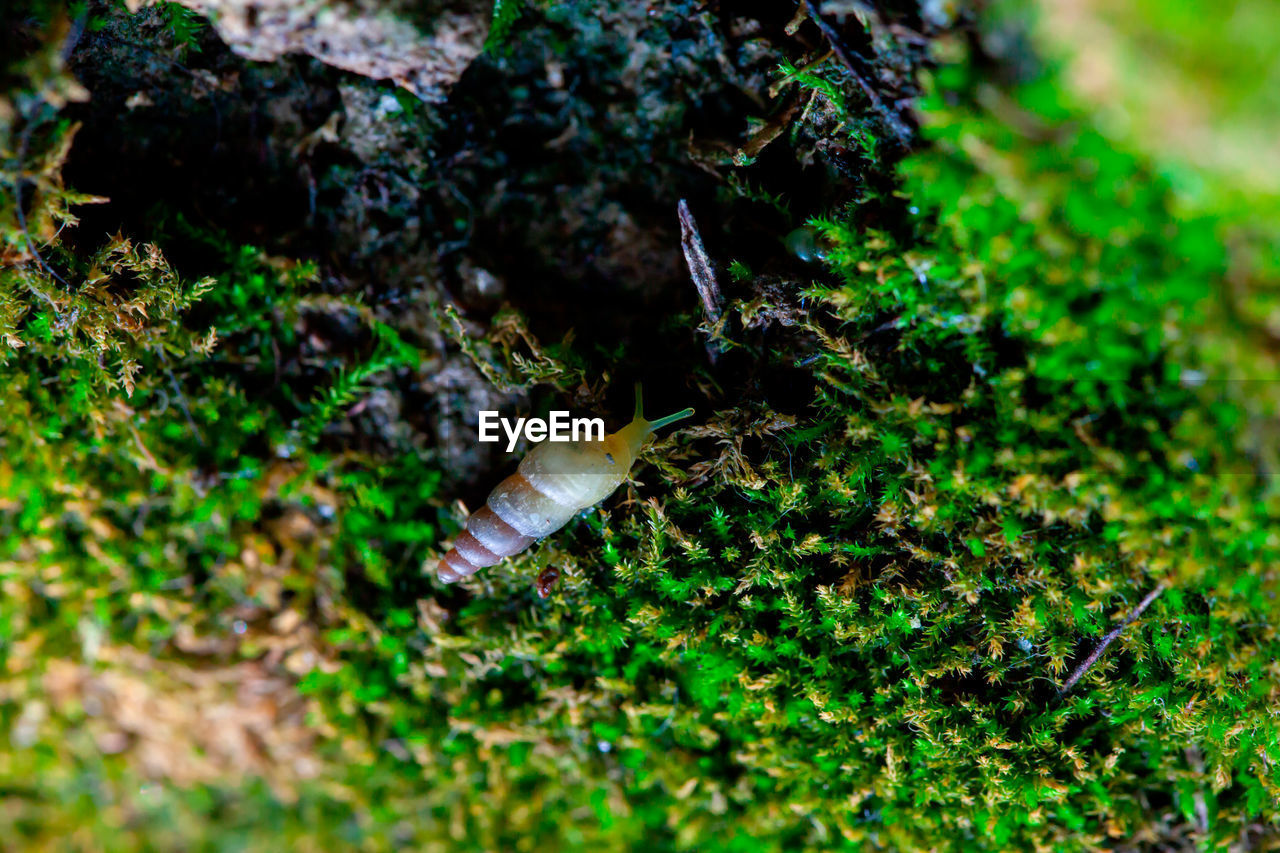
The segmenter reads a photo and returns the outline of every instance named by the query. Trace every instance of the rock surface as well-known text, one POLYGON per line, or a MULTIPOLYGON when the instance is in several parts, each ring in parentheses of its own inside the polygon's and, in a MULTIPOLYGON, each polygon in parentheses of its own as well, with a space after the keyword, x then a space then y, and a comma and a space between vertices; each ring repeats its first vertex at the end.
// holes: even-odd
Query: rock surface
POLYGON ((208 18, 219 34, 237 53, 256 61, 271 61, 290 53, 305 53, 325 63, 372 79, 391 79, 425 101, 438 102, 480 52, 488 32, 489 4, 472 0, 418 4, 318 0, 178 0, 184 6, 208 18))

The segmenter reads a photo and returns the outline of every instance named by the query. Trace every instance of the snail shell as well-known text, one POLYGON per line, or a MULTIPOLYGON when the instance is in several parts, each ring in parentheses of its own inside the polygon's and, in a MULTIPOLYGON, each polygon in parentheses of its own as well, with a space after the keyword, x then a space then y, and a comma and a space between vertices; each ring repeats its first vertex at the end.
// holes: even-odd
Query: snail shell
POLYGON ((438 562, 437 575, 442 582, 451 583, 518 553, 564 526, 574 515, 606 498, 625 480, 641 448, 655 430, 693 414, 692 408, 650 422, 642 416, 640 390, 638 386, 634 420, 623 428, 598 440, 540 443, 522 459, 516 472, 501 482, 490 494, 484 506, 468 518, 465 531, 455 539, 453 548, 438 562))

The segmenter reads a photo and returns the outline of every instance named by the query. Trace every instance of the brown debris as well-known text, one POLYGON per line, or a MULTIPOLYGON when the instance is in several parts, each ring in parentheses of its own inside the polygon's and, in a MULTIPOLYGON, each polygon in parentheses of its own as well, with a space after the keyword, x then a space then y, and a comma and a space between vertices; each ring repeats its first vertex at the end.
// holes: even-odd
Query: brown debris
POLYGON ((560 575, 559 569, 554 566, 549 566, 537 576, 536 585, 537 593, 540 598, 544 599, 548 597, 559 579, 560 575))
POLYGON ((75 714, 80 708, 89 716, 85 724, 101 752, 109 754, 128 752, 145 775, 184 786, 247 773, 264 777, 282 795, 287 796, 293 781, 317 776, 321 766, 312 753, 318 733, 306 723, 311 703, 295 691, 290 680, 273 674, 260 661, 200 669, 172 662, 160 662, 128 647, 102 648, 98 658, 106 667, 65 659, 49 660, 41 684, 53 711, 75 714))
POLYGON ((734 163, 740 165, 748 165, 756 159, 768 145, 780 136, 790 127, 792 120, 806 100, 797 92, 790 97, 783 107, 765 121, 750 136, 734 156, 734 163))

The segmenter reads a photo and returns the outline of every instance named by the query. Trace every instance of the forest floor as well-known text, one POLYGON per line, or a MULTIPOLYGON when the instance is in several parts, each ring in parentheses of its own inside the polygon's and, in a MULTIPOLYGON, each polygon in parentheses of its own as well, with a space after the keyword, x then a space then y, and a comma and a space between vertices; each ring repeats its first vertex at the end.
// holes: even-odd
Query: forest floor
POLYGON ((1274 65, 1262 2, 1217 18, 1071 3, 1030 17, 950 3, 356 2, 30 3, 0 12, 0 617, 2 833, 31 849, 685 849, 1268 849, 1280 811, 1276 594, 1280 573, 1280 193, 1274 180, 1274 65), (475 441, 479 410, 524 415, 566 408, 622 425, 638 381, 651 416, 692 406, 698 415, 652 445, 620 492, 522 556, 449 587, 430 568, 522 452, 475 441), (1194 72, 1177 58, 1185 52, 1228 59, 1194 72))

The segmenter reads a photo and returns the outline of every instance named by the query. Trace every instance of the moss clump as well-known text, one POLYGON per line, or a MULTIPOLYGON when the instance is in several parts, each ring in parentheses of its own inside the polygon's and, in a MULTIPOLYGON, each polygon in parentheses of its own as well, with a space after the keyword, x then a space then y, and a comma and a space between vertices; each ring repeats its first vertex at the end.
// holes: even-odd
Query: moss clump
MULTIPOLYGON (((933 147, 904 164, 902 194, 914 213, 905 236, 866 226, 858 204, 819 223, 838 284, 814 283, 810 331, 820 339, 813 408, 783 416, 761 401, 722 411, 650 455, 657 472, 639 472, 638 503, 602 512, 522 559, 472 580, 475 596, 448 624, 422 623, 433 643, 410 668, 409 683, 449 712, 412 733, 427 761, 446 738, 452 779, 434 798, 480 847, 549 843, 552 838, 693 849, 895 848, 1080 850, 1185 837, 1226 844, 1276 812, 1274 619, 1277 507, 1256 467, 1231 447, 1242 409, 1210 384, 1187 388, 1186 374, 1216 367, 1184 333, 1193 314, 1213 324, 1213 286, 1226 263, 1210 222, 1176 222, 1162 182, 1094 132, 1056 123, 1021 132, 974 106, 946 107, 974 85, 953 69, 927 104, 933 147), (1068 676, 1147 595, 1161 593, 1068 692, 1068 676), (544 565, 560 566, 563 579, 548 603, 536 602, 529 579, 544 565)), ((1048 89, 1032 86, 1015 93, 1042 115, 1065 119, 1048 89)))
POLYGON ((7 67, 0 107, 0 329, 0 654, 7 675, 0 696, 0 722, 10 745, 0 756, 0 779, 14 799, 0 822, 7 845, 35 848, 51 845, 145 849, 203 842, 217 849, 244 850, 247 838, 304 839, 315 829, 332 840, 353 813, 319 795, 318 735, 324 711, 298 695, 296 681, 314 667, 341 673, 343 665, 322 633, 355 598, 368 607, 393 599, 392 569, 421 561, 434 537, 436 470, 409 446, 334 449, 329 436, 346 417, 356 392, 416 367, 419 354, 357 302, 321 293, 315 265, 282 259, 158 206, 147 219, 153 241, 183 247, 210 276, 179 277, 157 246, 117 234, 104 244, 76 232, 75 205, 100 200, 65 187, 61 172, 76 128, 59 111, 86 94, 62 68, 65 55, 94 18, 72 19, 52 4, 3 10, 0 31, 21 60, 7 67), (342 348, 325 346, 313 326, 342 328, 342 348), (242 789, 226 782, 236 777, 254 779, 242 789))

